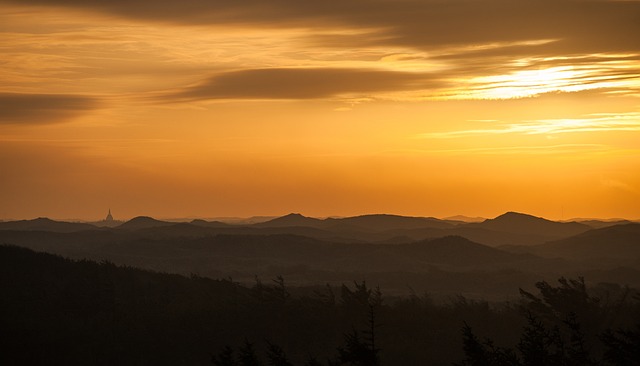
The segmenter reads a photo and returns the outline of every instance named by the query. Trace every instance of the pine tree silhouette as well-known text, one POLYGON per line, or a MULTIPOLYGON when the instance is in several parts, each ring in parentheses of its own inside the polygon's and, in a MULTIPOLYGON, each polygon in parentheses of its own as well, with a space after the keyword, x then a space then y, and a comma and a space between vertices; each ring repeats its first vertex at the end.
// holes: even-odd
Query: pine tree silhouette
POLYGON ((213 355, 211 359, 213 364, 216 366, 237 366, 238 364, 235 359, 233 350, 230 346, 226 346, 218 355, 213 355))
POLYGON ((267 356, 268 360, 268 364, 271 366, 293 366, 288 360, 284 352, 281 347, 268 342, 267 356))
POLYGON ((240 348, 238 357, 240 366, 261 366, 262 364, 257 356, 254 348, 252 343, 246 340, 242 348, 240 348))

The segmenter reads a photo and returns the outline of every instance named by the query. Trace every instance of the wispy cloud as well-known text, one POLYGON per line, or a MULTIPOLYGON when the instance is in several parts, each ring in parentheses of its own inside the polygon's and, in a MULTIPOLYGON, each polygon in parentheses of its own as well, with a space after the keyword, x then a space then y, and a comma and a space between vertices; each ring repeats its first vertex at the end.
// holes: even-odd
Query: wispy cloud
POLYGON ((369 30, 369 36, 346 41, 337 34, 331 46, 401 45, 425 49, 443 45, 462 45, 549 39, 560 39, 567 42, 561 46, 569 53, 589 53, 595 50, 618 51, 637 47, 637 39, 634 35, 640 34, 640 25, 632 14, 638 14, 640 3, 629 1, 594 0, 586 2, 566 0, 543 1, 537 0, 508 1, 500 0, 465 1, 384 0, 380 1, 350 0, 324 2, 288 0, 269 1, 247 0, 240 2, 229 1, 183 0, 179 4, 172 0, 109 1, 93 0, 3 0, 3 2, 25 5, 44 5, 73 7, 135 19, 169 23, 268 28, 303 28, 314 29, 316 35, 325 29, 343 28, 369 30))
POLYGON ((619 180, 602 177, 601 178, 600 182, 602 186, 615 189, 633 193, 638 194, 640 193, 637 188, 627 183, 623 182, 619 180))
POLYGON ((599 154, 615 150, 615 147, 607 144, 548 144, 493 146, 483 146, 468 148, 463 147, 414 149, 386 150, 380 153, 386 156, 392 155, 405 156, 427 156, 432 157, 437 156, 448 157, 460 156, 464 157, 491 156, 557 156, 561 155, 568 156, 583 156, 591 154, 599 154))
POLYGON ((466 155, 470 154, 477 155, 503 155, 506 153, 512 154, 543 155, 554 155, 560 153, 582 153, 590 151, 603 151, 609 148, 607 145, 599 144, 558 144, 554 145, 522 146, 483 147, 460 149, 443 149, 429 150, 429 153, 452 154, 459 154, 466 155))
POLYGON ((569 57, 559 59, 559 63, 569 63, 568 65, 554 66, 544 68, 536 67, 540 60, 514 60, 513 64, 521 64, 507 72, 495 75, 471 77, 464 81, 466 86, 452 92, 454 98, 489 99, 496 99, 528 97, 551 92, 576 92, 603 88, 622 90, 633 93, 640 89, 640 65, 637 60, 638 56, 633 54, 634 58, 622 55, 619 60, 612 57, 591 57, 589 64, 585 64, 583 60, 584 56, 575 58, 571 64, 569 57))
POLYGON ((619 131, 640 131, 640 113, 635 112, 629 113, 611 113, 591 114, 581 118, 555 119, 545 119, 526 121, 519 123, 513 123, 499 124, 500 127, 491 129, 471 129, 420 134, 419 137, 424 138, 456 138, 483 135, 520 134, 526 135, 549 134, 556 134, 576 132, 596 132, 619 131))
MULTIPOLYGON (((406 101, 433 99, 498 99, 527 97, 550 92, 573 92, 606 88, 617 95, 640 95, 640 49, 635 34, 640 34, 640 24, 628 15, 640 13, 640 3, 597 0, 587 2, 526 0, 515 2, 499 0, 461 1, 384 0, 380 1, 348 0, 337 2, 264 1, 250 0, 241 2, 186 0, 177 5, 170 0, 112 1, 0 0, 13 8, 34 13, 22 14, 22 20, 38 18, 37 31, 24 31, 20 21, 0 29, 0 46, 3 50, 3 90, 47 93, 46 87, 64 85, 63 93, 83 93, 76 80, 86 80, 105 91, 114 93, 131 92, 136 93, 173 88, 192 93, 193 99, 247 98, 304 99, 332 96, 346 92, 363 93, 373 98, 406 101), (283 73, 283 69, 335 70, 350 69, 355 77, 342 81, 325 72, 326 79, 314 80, 311 74, 322 71, 299 71, 303 80, 317 83, 318 92, 298 86, 296 94, 286 77, 280 85, 270 84, 271 90, 263 85, 267 74, 283 73), (57 13, 70 10, 92 11, 96 20, 57 13), (402 74, 431 75, 417 83, 402 74), (357 78, 369 74, 378 85, 357 78)), ((7 15, 0 15, 0 21, 8 21, 7 15)))

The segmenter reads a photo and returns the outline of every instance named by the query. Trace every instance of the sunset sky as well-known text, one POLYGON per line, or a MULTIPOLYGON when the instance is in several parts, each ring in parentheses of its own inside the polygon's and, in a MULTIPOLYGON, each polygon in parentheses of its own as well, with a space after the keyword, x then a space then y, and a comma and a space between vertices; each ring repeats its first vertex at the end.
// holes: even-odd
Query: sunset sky
POLYGON ((145 214, 159 218, 276 215, 298 212, 308 216, 354 215, 376 213, 444 217, 457 214, 493 217, 510 210, 556 219, 583 217, 640 219, 640 1, 578 0, 339 0, 313 1, 287 0, 108 0, 0 0, 0 219, 25 219, 43 216, 60 219, 102 220, 109 207, 117 220, 145 214))

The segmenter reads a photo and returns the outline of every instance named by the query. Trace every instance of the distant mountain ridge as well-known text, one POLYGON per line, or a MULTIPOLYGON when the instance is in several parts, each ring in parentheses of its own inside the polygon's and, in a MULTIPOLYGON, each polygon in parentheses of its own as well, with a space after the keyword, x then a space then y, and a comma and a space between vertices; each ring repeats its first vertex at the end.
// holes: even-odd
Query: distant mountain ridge
POLYGON ((261 223, 252 225, 258 227, 269 227, 304 226, 317 228, 330 229, 334 227, 351 228, 362 228, 370 230, 379 231, 398 229, 409 229, 429 227, 430 228, 447 228, 454 225, 445 221, 429 217, 415 217, 385 214, 374 214, 355 216, 351 217, 318 219, 304 216, 298 213, 292 213, 281 217, 261 223))
POLYGON ((254 226, 265 228, 305 227, 320 229, 337 233, 336 237, 344 237, 367 241, 389 242, 393 238, 401 238, 403 242, 454 235, 461 236, 477 242, 493 246, 512 244, 523 245, 532 245, 575 235, 593 228, 587 225, 573 222, 557 222, 534 216, 515 212, 508 212, 493 219, 486 219, 481 222, 467 222, 439 219, 427 217, 411 217, 385 214, 365 215, 352 217, 319 219, 307 217, 299 214, 289 214, 254 226))
POLYGON ((176 223, 164 221, 157 220, 151 217, 145 216, 138 216, 116 227, 116 229, 120 229, 133 230, 153 228, 158 227, 175 225, 176 223))
POLYGON ((318 219, 304 216, 298 213, 290 213, 290 214, 270 220, 263 222, 254 224, 251 226, 258 227, 294 227, 301 226, 318 228, 322 226, 323 220, 318 219))
POLYGON ((573 222, 561 222, 551 221, 543 218, 521 213, 513 212, 508 212, 493 219, 488 219, 480 223, 474 224, 468 224, 493 230, 508 232, 526 234, 540 234, 550 236, 572 236, 593 229, 589 226, 584 224, 573 222))
POLYGON ((480 217, 471 217, 463 215, 454 215, 456 216, 451 216, 443 218, 443 220, 449 221, 460 222, 472 223, 473 222, 481 222, 486 220, 486 218, 480 217))
MULTIPOLYGON (((385 214, 373 214, 349 217, 329 218, 320 219, 293 213, 265 221, 254 223, 238 220, 236 224, 198 219, 187 222, 164 221, 145 216, 139 216, 112 228, 102 227, 103 230, 127 230, 132 231, 157 229, 162 228, 162 235, 195 237, 222 234, 283 234, 287 233, 340 242, 361 242, 398 244, 447 236, 461 236, 473 241, 494 247, 504 245, 535 245, 572 236, 590 230, 591 226, 582 223, 570 222, 557 222, 534 216, 515 212, 509 212, 492 219, 486 219, 481 222, 467 222, 427 217, 416 217, 385 214)), ((67 223, 44 219, 0 222, 0 230, 39 230, 55 232, 68 232, 97 229, 96 225, 81 223, 67 223)), ((603 222, 597 222, 593 226, 601 227, 603 222)))
POLYGON ((82 223, 58 221, 52 220, 48 218, 41 217, 31 220, 24 220, 0 222, 0 230, 15 230, 38 231, 43 231, 63 233, 87 230, 98 230, 98 227, 87 223, 82 223))
POLYGON ((620 219, 601 220, 593 219, 577 219, 572 221, 581 223, 589 226, 596 229, 601 228, 617 225, 633 223, 635 221, 620 219))

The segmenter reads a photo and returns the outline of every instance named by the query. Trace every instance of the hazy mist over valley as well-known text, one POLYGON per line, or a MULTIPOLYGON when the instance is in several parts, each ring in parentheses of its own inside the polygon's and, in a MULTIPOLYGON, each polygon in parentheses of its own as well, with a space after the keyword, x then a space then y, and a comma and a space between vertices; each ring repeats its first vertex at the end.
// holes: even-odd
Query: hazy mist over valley
POLYGON ((530 286, 537 280, 584 276, 592 283, 608 282, 640 287, 640 223, 625 220, 615 221, 557 222, 521 213, 510 212, 477 223, 426 217, 410 217, 382 214, 320 219, 294 214, 273 218, 238 220, 225 222, 197 219, 187 222, 164 221, 142 216, 123 222, 112 219, 91 223, 62 222, 43 218, 0 223, 0 242, 61 255, 73 259, 107 260, 115 264, 185 275, 194 274, 211 278, 231 278, 249 286, 258 278, 266 281, 282 275, 290 285, 300 286, 348 283, 355 280, 367 280, 388 294, 406 295, 411 292, 428 293, 441 300, 457 294, 479 299, 508 300, 518 296, 517 287, 530 286))

